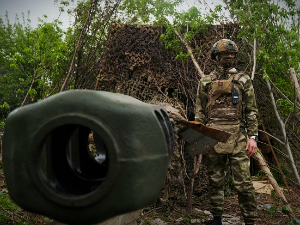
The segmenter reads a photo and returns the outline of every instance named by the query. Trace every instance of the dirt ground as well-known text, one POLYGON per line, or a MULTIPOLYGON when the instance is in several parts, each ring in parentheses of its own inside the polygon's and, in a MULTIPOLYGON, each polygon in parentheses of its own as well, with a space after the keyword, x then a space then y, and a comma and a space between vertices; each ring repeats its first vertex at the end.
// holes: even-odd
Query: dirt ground
MULTIPOLYGON (((143 212, 134 224, 145 225, 181 225, 188 224, 203 225, 207 220, 211 219, 211 215, 208 214, 207 209, 208 207, 206 203, 197 201, 197 198, 193 198, 193 211, 188 215, 186 211, 186 206, 182 205, 175 201, 174 205, 158 203, 144 209, 143 212)), ((282 212, 282 203, 276 198, 271 195, 265 194, 256 194, 256 198, 258 207, 258 218, 257 225, 284 225, 288 224, 290 220, 288 215, 282 212)), ((0 204, 0 214, 6 213, 4 214, 11 220, 0 220, 0 225, 13 224, 31 225, 36 224, 42 225, 47 224, 51 221, 42 216, 24 211, 25 210, 6 211, 0 204), (16 222, 22 220, 22 223, 16 222)), ((223 224, 242 225, 242 218, 237 201, 237 195, 225 196, 224 211, 225 216, 223 219, 223 224), (241 218, 236 222, 228 221, 228 217, 233 218, 241 218)), ((284 190, 284 193, 294 212, 296 218, 300 219, 300 190, 296 188, 291 188, 291 191, 284 190)), ((5 191, 2 186, 1 192, 5 191)), ((1 180, 4 176, 0 176, 1 180)))
MULTIPOLYGON (((142 210, 142 213, 136 221, 131 224, 146 225, 176 225, 193 224, 198 225, 203 224, 212 217, 207 211, 208 207, 207 202, 202 200, 196 196, 193 197, 193 206, 192 212, 188 214, 186 205, 187 204, 177 198, 172 200, 170 204, 159 200, 154 204, 142 210)), ((43 216, 27 212, 13 205, 13 204, 9 198, 8 191, 5 184, 5 178, 3 173, 2 163, 0 159, 0 225, 16 224, 25 225, 31 225, 36 224, 40 225, 47 224, 52 220, 43 216)), ((257 225, 285 225, 289 223, 290 219, 288 215, 284 211, 283 203, 272 193, 270 194, 256 193, 256 197, 258 209, 258 218, 257 225)), ((238 225, 243 224, 242 219, 237 200, 237 195, 231 193, 225 197, 223 224, 229 224, 238 225), (235 223, 233 219, 238 219, 235 223)), ((291 207, 296 218, 300 219, 300 187, 290 187, 290 191, 284 189, 284 194, 291 207)))
MULTIPOLYGON (((157 205, 155 207, 144 209, 144 214, 139 219, 138 224, 158 224, 156 225, 165 224, 190 224, 201 225, 213 217, 207 212, 208 207, 207 203, 197 201, 197 198, 193 198, 193 209, 191 213, 187 215, 186 207, 176 203, 176 204, 167 207, 162 205, 157 205)), ((290 218, 284 211, 282 202, 272 194, 260 194, 256 193, 256 197, 258 209, 258 218, 257 225, 285 225, 290 222, 290 218)), ((243 224, 242 216, 238 204, 237 195, 230 195, 225 197, 224 210, 223 224, 239 225, 243 224), (234 220, 236 217, 238 220, 234 220)), ((284 190, 284 194, 288 201, 297 219, 300 219, 300 192, 299 188, 290 188, 290 191, 284 190)))

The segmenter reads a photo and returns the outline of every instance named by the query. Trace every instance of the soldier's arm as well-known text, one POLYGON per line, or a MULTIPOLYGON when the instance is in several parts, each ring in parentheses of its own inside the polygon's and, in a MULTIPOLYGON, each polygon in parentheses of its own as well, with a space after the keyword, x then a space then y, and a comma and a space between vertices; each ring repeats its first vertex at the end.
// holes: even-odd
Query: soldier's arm
POLYGON ((255 96, 254 90, 251 79, 250 78, 248 75, 246 75, 242 78, 244 78, 244 89, 243 98, 245 101, 245 116, 247 133, 249 137, 254 135, 257 136, 258 134, 258 111, 255 96))
POLYGON ((203 83, 202 80, 200 80, 198 86, 196 99, 195 116, 195 120, 200 122, 204 124, 205 122, 205 110, 207 98, 207 94, 205 92, 205 88, 203 83))

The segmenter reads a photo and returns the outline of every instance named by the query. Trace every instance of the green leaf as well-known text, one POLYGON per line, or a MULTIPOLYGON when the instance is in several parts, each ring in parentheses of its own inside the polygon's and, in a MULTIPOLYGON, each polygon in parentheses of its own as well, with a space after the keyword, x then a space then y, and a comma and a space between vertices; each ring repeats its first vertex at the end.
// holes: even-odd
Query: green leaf
POLYGON ((282 208, 282 213, 287 214, 291 211, 286 207, 288 206, 283 205, 282 208))

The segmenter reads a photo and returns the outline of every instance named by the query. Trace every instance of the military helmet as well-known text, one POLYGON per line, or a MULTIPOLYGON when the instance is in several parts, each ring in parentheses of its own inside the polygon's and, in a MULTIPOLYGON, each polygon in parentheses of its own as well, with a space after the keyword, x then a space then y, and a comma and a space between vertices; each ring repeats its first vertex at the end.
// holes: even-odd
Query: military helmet
POLYGON ((228 39, 221 39, 213 45, 211 52, 211 59, 215 60, 217 59, 216 57, 222 52, 234 52, 236 54, 238 51, 237 45, 232 41, 228 39))

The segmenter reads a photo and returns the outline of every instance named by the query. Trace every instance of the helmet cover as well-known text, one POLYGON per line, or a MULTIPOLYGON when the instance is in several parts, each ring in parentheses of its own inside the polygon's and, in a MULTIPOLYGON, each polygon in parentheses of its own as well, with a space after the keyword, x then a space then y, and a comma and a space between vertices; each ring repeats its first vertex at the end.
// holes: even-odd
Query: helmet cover
POLYGON ((220 55, 221 52, 232 52, 236 54, 238 51, 237 45, 232 41, 229 39, 221 39, 213 45, 211 52, 211 59, 216 60, 218 55, 220 55))

